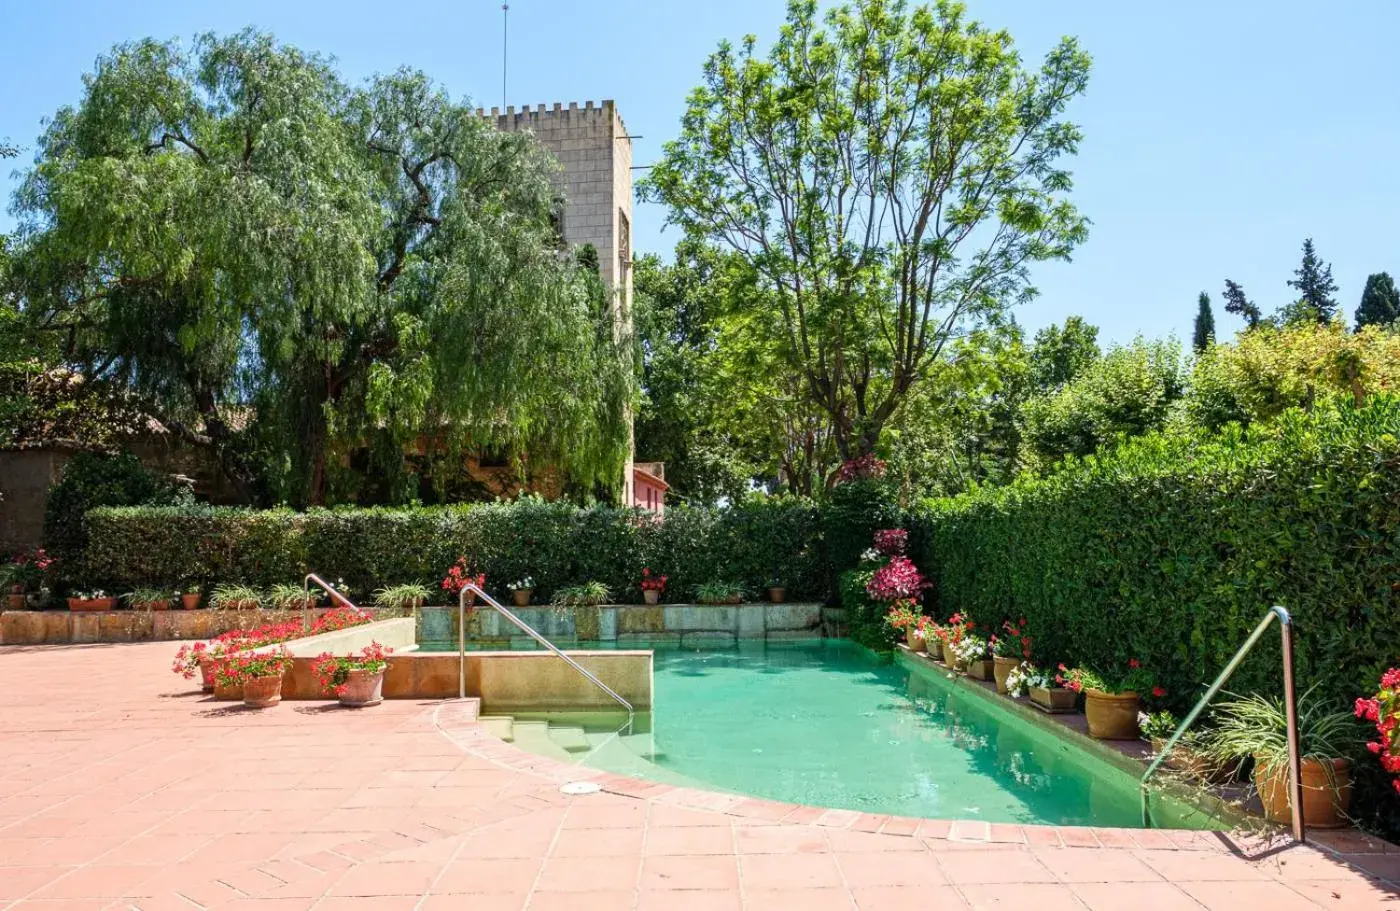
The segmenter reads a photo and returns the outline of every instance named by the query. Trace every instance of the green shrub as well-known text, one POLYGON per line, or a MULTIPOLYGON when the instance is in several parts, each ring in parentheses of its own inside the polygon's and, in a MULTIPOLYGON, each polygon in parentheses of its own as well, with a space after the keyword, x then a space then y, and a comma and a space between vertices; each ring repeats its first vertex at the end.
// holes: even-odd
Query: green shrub
POLYGON ((638 511, 601 507, 585 508, 528 497, 511 502, 411 509, 252 510, 198 506, 100 509, 88 516, 94 534, 87 555, 93 578, 114 587, 237 584, 265 587, 316 572, 329 579, 342 578, 357 592, 369 592, 386 584, 421 583, 437 592, 446 569, 461 555, 487 576, 487 589, 506 596, 505 584, 529 574, 536 580, 537 597, 547 601, 558 589, 592 580, 603 583, 622 601, 641 601, 639 582, 643 567, 669 576, 668 590, 689 593, 698 584, 718 578, 731 579, 757 591, 774 575, 782 575, 792 599, 825 599, 827 568, 817 507, 803 500, 754 498, 721 510, 673 508, 662 522, 638 511))
POLYGON ((889 610, 889 604, 875 601, 867 596, 866 587, 873 575, 873 569, 852 569, 841 573, 839 579, 839 591, 849 638, 876 651, 889 651, 900 638, 900 634, 884 621, 889 610))
MULTIPOLYGON (((1395 580, 1400 577, 1400 398, 1378 396, 1362 409, 1346 406, 1305 414, 1295 410, 1245 433, 1236 427, 1205 440, 1159 433, 1130 441, 1108 454, 1073 462, 1050 476, 925 504, 915 524, 923 526, 918 563, 936 582, 931 594, 941 618, 960 610, 993 629, 1005 618, 1026 617, 1035 663, 1115 668, 1136 657, 1159 677, 1172 710, 1187 710, 1273 604, 1284 605, 1296 620, 1298 684, 1336 709, 1371 691, 1382 670, 1394 663, 1400 628, 1395 580)), ((1229 687, 1239 693, 1277 694, 1281 685, 1278 640, 1270 635, 1238 670, 1229 687)))
POLYGON ((147 469, 132 454, 112 455, 79 451, 65 464, 61 479, 49 489, 44 520, 44 539, 47 550, 58 561, 55 568, 60 580, 67 583, 82 582, 86 571, 81 562, 89 538, 84 514, 95 507, 186 503, 193 500, 188 490, 147 469))

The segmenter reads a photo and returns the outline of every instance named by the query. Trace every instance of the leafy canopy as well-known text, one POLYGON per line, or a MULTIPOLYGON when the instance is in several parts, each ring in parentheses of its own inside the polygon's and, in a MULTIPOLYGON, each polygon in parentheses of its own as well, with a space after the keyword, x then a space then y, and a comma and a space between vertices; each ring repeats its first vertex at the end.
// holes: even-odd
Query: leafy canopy
POLYGON ((957 2, 911 7, 900 0, 863 0, 831 9, 819 22, 814 0, 792 0, 785 25, 765 58, 751 35, 737 47, 724 42, 705 64, 702 83, 689 98, 679 138, 669 143, 641 189, 644 198, 667 205, 671 219, 697 241, 739 253, 760 291, 734 306, 757 309, 749 330, 801 384, 799 394, 822 413, 843 459, 873 451, 886 424, 961 329, 991 318, 1030 294, 1028 266, 1039 260, 1063 258, 1086 236, 1087 222, 1067 199, 1072 180, 1059 159, 1077 151, 1081 133, 1060 115, 1086 85, 1090 59, 1071 38, 1059 43, 1036 71, 1025 69, 1009 35, 971 22, 957 2))
POLYGON ((551 181, 557 166, 528 136, 498 132, 417 72, 402 70, 351 90, 327 61, 247 30, 231 37, 201 36, 190 47, 148 40, 119 46, 98 61, 78 106, 57 112, 15 201, 23 226, 12 269, 28 319, 63 338, 65 359, 89 376, 108 379, 138 395, 165 424, 218 453, 229 476, 267 498, 314 503, 353 495, 355 479, 346 475, 351 453, 369 446, 389 468, 401 467, 406 444, 426 440, 431 447, 487 446, 554 458, 583 484, 616 482, 625 461, 632 382, 627 340, 620 338, 598 277, 564 257, 550 219, 559 204, 551 181))

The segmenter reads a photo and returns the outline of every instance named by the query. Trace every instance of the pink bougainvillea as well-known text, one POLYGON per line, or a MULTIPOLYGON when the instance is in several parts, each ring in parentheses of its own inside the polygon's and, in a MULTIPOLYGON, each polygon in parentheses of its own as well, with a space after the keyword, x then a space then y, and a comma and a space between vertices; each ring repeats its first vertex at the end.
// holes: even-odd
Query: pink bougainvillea
POLYGON ((877 479, 884 476, 886 469, 886 461, 877 458, 872 454, 868 454, 845 461, 839 470, 838 480, 842 482, 869 479, 877 479))
POLYGON ((923 577, 915 565, 907 557, 898 555, 892 557, 888 563, 876 570, 866 586, 866 592, 873 599, 879 601, 893 601, 918 598, 923 590, 930 585, 923 577))
MULTIPOLYGON (((1392 775, 1400 775, 1400 716, 1400 668, 1390 668, 1381 675, 1379 692, 1373 697, 1357 699, 1355 705, 1356 717, 1375 723, 1378 739, 1367 744, 1368 750, 1377 756, 1384 770, 1392 775)), ((1394 779, 1391 785, 1400 793, 1400 779, 1394 779)))
POLYGON ((881 554, 888 556, 902 555, 906 553, 908 538, 908 530, 900 528, 877 530, 874 534, 874 547, 881 554))

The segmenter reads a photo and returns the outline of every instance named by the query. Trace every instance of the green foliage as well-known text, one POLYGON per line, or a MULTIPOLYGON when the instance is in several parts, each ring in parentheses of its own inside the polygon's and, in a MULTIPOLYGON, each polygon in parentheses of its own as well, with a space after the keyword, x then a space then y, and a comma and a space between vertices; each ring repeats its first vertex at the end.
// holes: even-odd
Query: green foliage
POLYGON ((85 515, 92 508, 108 506, 169 505, 191 502, 192 498, 188 490, 145 468, 135 456, 128 454, 113 456, 79 451, 65 465, 61 479, 50 488, 46 502, 44 522, 44 542, 49 554, 56 559, 55 569, 60 579, 67 582, 90 581, 83 578, 90 569, 82 562, 90 540, 85 515))
POLYGON ((211 608, 219 610, 252 610, 261 608, 264 600, 264 593, 256 588, 248 585, 224 583, 216 586, 213 591, 210 600, 211 608))
POLYGON ((399 500, 417 491, 404 452, 424 439, 456 456, 469 445, 525 454, 560 465, 581 488, 615 485, 626 462, 632 389, 631 340, 621 336, 597 271, 560 256, 551 217, 560 203, 553 184, 557 166, 528 133, 502 132, 416 72, 401 70, 355 89, 345 86, 329 61, 247 30, 232 37, 200 36, 191 47, 148 40, 118 46, 99 59, 78 105, 56 112, 14 202, 24 228, 9 271, 27 316, 65 333, 64 359, 86 374, 108 376, 186 440, 212 449, 245 493, 273 502, 318 503, 353 499, 365 477, 349 467, 352 453, 370 452, 376 461, 368 475, 391 475, 386 496, 399 500))
MULTIPOLYGON (((929 537, 915 559, 933 578, 941 617, 959 611, 992 625, 1004 617, 1025 617, 1036 664, 1123 668, 1134 657, 1157 674, 1173 710, 1187 709, 1226 663, 1270 605, 1282 604, 1296 617, 1298 679, 1317 684, 1317 696, 1331 712, 1352 703, 1393 660, 1400 622, 1394 579, 1400 569, 1400 398, 1377 396, 1361 409, 1346 405, 1305 414, 1296 410, 1246 432, 1234 427, 1213 439, 1159 433, 1132 440, 1107 454, 1069 463, 1050 476, 924 504, 919 520, 929 537)), ((1277 693, 1280 670, 1278 649, 1259 647, 1240 668, 1231 684, 1241 693, 1277 693)))
POLYGON ((1400 317, 1400 294, 1391 277, 1386 271, 1368 276, 1363 292, 1362 298, 1355 315, 1356 327, 1358 331, 1368 326, 1392 327, 1400 317))
POLYGON ((696 242, 739 253, 751 274, 752 293, 734 296, 729 313, 764 364, 781 365, 773 380, 801 419, 817 415, 842 460, 872 453, 900 406, 961 332, 994 319, 1030 293, 1028 267, 1036 261, 1065 258, 1087 235, 1087 223, 1069 200, 1072 180, 1061 159, 1076 153, 1081 133, 1061 115, 1087 84, 1090 59, 1071 38, 1056 44, 1037 71, 1024 66, 1009 34, 970 21, 959 3, 911 7, 871 0, 836 6, 818 18, 816 0, 796 0, 766 57, 751 36, 736 47, 725 42, 705 63, 702 84, 689 97, 680 137, 669 143, 640 189, 645 199, 666 204, 674 221, 696 242))
POLYGON ((902 514, 892 484, 880 479, 867 479, 839 483, 829 492, 820 512, 827 555, 833 570, 838 573, 858 565, 862 553, 872 546, 873 535, 877 529, 901 527, 902 514))
POLYGON ((598 581, 588 581, 577 585, 566 586, 555 591, 551 600, 551 605, 564 607, 585 606, 594 606, 608 603, 611 599, 612 593, 606 584, 598 581))
POLYGON ((1225 279, 1225 285, 1224 296, 1226 312, 1233 314, 1244 320, 1247 329, 1252 329, 1259 325, 1263 319, 1259 307, 1249 300, 1241 286, 1230 279, 1225 279))
POLYGON ((1038 390, 1056 389, 1071 381, 1100 359, 1101 354, 1097 341, 1098 329, 1076 314, 1067 317, 1063 326, 1052 324, 1037 331, 1029 353, 1030 367, 1030 383, 1038 390))
POLYGON ((740 601, 748 595, 748 590, 742 583, 723 580, 715 580, 701 583, 695 586, 694 593, 697 602, 703 604, 722 604, 740 601))
POLYGON ((415 604, 422 605, 431 597, 431 593, 427 586, 420 583, 406 583, 397 585, 382 587, 373 592, 373 602, 375 606, 384 609, 407 610, 415 604))
POLYGON ((1194 351, 1199 354, 1208 348, 1215 342, 1215 323, 1209 295, 1202 290, 1198 299, 1198 311, 1194 321, 1192 346, 1194 351))
POLYGON ((1238 337, 1232 345, 1215 345, 1196 360, 1185 402, 1187 425, 1216 431, 1230 422, 1245 424, 1273 420, 1288 408, 1309 407, 1340 398, 1359 403, 1375 392, 1400 392, 1400 334, 1371 327, 1352 334, 1339 322, 1323 325, 1307 322, 1282 327, 1262 326, 1238 337))
POLYGON ((851 639, 875 651, 889 651, 903 635, 886 622, 888 604, 875 601, 868 596, 866 588, 875 570, 868 568, 846 570, 840 574, 838 587, 841 605, 844 609, 844 622, 851 639))
POLYGON ((1331 265, 1322 261, 1317 254, 1311 237, 1304 240, 1302 260, 1299 267, 1287 284, 1299 293, 1298 299, 1280 310, 1279 321, 1287 325, 1301 322, 1330 323, 1340 308, 1335 298, 1337 287, 1332 277, 1331 265))
MULTIPOLYGON (((1206 740, 1210 753, 1223 762, 1236 762, 1252 757, 1267 767, 1276 768, 1287 764, 1289 756, 1286 713, 1282 698, 1256 693, 1222 703, 1213 711, 1213 727, 1206 740)), ((1351 711, 1337 708, 1335 702, 1320 697, 1315 684, 1297 698, 1300 758, 1317 760, 1325 763, 1337 758, 1352 759, 1360 755, 1365 732, 1351 711)))
POLYGON ((94 533, 88 554, 93 576, 115 586, 238 583, 266 586, 315 571, 328 578, 343 578, 356 591, 371 591, 393 580, 428 585, 435 593, 444 572, 460 556, 487 575, 487 589, 504 597, 507 583, 528 575, 535 579, 539 598, 546 600, 560 588, 592 580, 603 582, 620 600, 641 601, 639 582, 644 567, 669 576, 672 590, 688 592, 701 582, 727 577, 757 590, 774 574, 784 573, 792 600, 826 598, 827 565, 817 510, 809 501, 753 498, 721 510, 678 507, 669 509, 664 523, 636 511, 602 507, 582 508, 527 496, 514 502, 408 509, 252 510, 196 506, 169 508, 99 510, 90 517, 94 533))
POLYGON ((1036 395, 1026 402, 1024 438, 1028 448, 1044 463, 1052 463, 1068 455, 1085 456, 1123 436, 1134 436, 1165 426, 1174 404, 1184 393, 1186 377, 1179 346, 1174 340, 1149 342, 1139 338, 1128 346, 1114 348, 1057 391, 1036 395))

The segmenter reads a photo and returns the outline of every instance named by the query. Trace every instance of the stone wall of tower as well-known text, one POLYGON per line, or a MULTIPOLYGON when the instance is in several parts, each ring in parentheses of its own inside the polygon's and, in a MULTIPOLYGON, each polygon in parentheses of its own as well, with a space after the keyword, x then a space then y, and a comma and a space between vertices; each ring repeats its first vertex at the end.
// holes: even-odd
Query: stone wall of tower
POLYGON ((565 241, 573 247, 591 243, 598 252, 601 274, 620 306, 620 315, 630 324, 631 283, 632 176, 631 140, 612 100, 605 100, 598 104, 593 103, 529 107, 483 110, 502 131, 529 131, 561 163, 560 188, 567 200, 562 225, 565 241))
MULTIPOLYGON (((611 295, 619 332, 631 334, 633 197, 631 139, 612 99, 597 104, 593 102, 545 105, 516 109, 512 106, 477 112, 493 120, 502 131, 528 131, 561 162, 560 188, 566 200, 561 229, 565 242, 573 248, 590 243, 597 251, 602 276, 611 295)), ((622 503, 631 504, 634 497, 633 454, 629 438, 629 455, 622 482, 622 503)))

